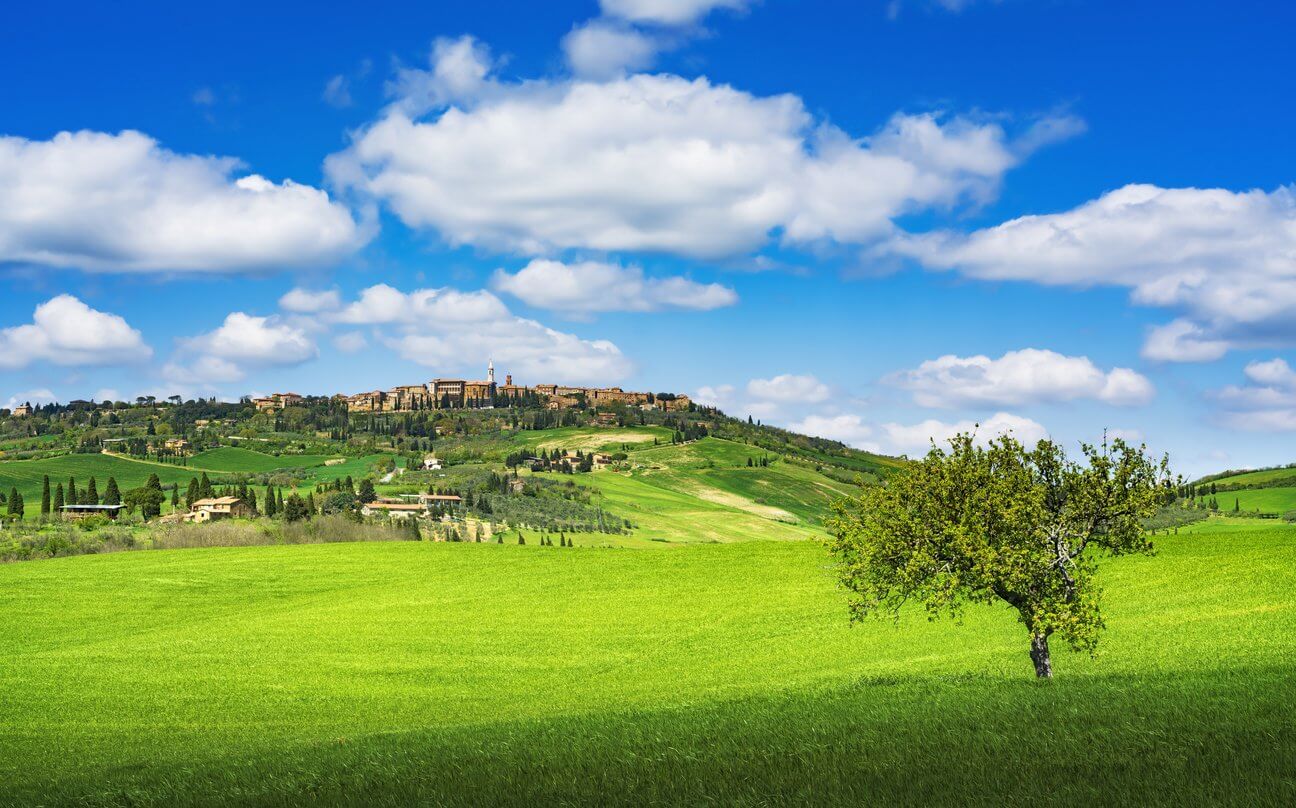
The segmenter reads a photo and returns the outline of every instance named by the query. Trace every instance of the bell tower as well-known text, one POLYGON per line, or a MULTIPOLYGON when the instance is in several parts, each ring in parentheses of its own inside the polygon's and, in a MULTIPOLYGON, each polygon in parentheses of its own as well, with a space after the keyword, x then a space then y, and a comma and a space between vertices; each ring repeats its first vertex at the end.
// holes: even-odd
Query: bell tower
POLYGON ((488 365, 487 382, 492 385, 495 384, 495 375, 493 363, 493 360, 488 360, 488 365))

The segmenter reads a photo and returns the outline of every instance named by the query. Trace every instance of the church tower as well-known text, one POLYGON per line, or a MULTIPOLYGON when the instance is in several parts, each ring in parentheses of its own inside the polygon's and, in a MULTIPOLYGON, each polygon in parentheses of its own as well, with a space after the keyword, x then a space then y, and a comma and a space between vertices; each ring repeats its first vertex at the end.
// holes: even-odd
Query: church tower
POLYGON ((488 367, 487 382, 492 385, 496 384, 495 383, 495 375, 493 363, 493 360, 488 360, 488 367))

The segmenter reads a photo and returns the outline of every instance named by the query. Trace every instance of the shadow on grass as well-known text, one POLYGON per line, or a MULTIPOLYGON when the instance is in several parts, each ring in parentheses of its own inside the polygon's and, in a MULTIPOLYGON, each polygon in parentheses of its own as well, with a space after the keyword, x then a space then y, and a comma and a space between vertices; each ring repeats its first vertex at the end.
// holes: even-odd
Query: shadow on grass
POLYGON ((1296 805, 1296 712, 1291 703, 1292 667, 1063 679, 1049 683, 976 677, 875 677, 830 689, 796 692, 667 710, 573 716, 324 741, 238 758, 106 773, 91 782, 30 783, 7 797, 17 804, 286 806, 503 805, 783 804, 994 805, 1016 804, 1296 805))

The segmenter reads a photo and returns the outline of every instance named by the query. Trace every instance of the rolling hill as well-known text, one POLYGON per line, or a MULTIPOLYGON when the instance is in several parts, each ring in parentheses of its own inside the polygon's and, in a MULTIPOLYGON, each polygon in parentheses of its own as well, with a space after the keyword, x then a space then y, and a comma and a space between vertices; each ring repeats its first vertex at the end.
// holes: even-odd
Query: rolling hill
POLYGON ((49 475, 52 486, 62 482, 66 486, 69 477, 74 477, 79 488, 83 488, 92 476, 96 478, 97 485, 101 493, 109 477, 114 477, 122 491, 143 485, 151 474, 157 474, 164 487, 174 483, 186 485, 200 470, 170 464, 158 463, 111 455, 95 454, 71 454, 50 458, 0 463, 0 489, 7 494, 11 487, 16 487, 24 498, 28 518, 38 513, 44 476, 49 475))

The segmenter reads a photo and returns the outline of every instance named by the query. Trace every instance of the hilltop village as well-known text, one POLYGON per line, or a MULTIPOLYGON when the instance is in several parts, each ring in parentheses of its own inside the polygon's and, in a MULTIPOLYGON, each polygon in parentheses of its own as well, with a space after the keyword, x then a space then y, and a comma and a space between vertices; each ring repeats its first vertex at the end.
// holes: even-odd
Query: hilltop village
MULTIPOLYGON (((550 384, 527 386, 514 384, 512 374, 506 374, 503 385, 497 383, 493 362, 489 362, 485 380, 473 380, 438 378, 422 384, 398 386, 386 391, 378 390, 350 395, 338 394, 333 398, 345 402, 349 413, 395 413, 427 410, 482 409, 498 406, 543 406, 553 410, 618 404, 645 410, 688 411, 692 402, 687 395, 666 393, 632 392, 616 387, 585 387, 550 384)), ((276 393, 268 396, 252 398, 251 402, 260 411, 271 412, 302 403, 303 397, 295 393, 276 393)))

